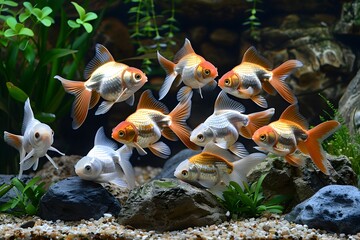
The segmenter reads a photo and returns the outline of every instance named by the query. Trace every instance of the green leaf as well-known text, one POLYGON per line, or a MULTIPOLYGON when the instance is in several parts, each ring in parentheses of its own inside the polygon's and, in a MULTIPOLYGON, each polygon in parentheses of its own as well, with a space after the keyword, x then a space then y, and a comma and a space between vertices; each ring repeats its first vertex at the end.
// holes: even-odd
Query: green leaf
POLYGON ((11 182, 20 192, 24 192, 23 191, 25 187, 25 183, 22 182, 22 181, 15 177, 15 178, 12 179, 11 182))
POLYGON ((52 22, 51 19, 47 18, 45 18, 41 20, 41 22, 44 26, 48 27, 51 26, 52 22))
POLYGON ((17 20, 13 17, 8 17, 6 20, 6 24, 13 30, 15 31, 16 26, 17 22, 17 20))
POLYGON ((23 6, 26 6, 24 7, 31 11, 33 10, 33 7, 31 3, 29 2, 25 2, 24 1, 23 6))
POLYGON ((10 184, 7 184, 5 183, 1 185, 0 188, 0 198, 4 195, 11 189, 12 189, 14 185, 10 184))
POLYGON ((89 12, 88 14, 87 12, 83 20, 83 21, 88 22, 86 21, 90 21, 98 18, 97 14, 92 12, 89 12))
POLYGON ((20 14, 19 17, 19 21, 23 23, 23 22, 31 16, 31 13, 29 11, 25 11, 25 12, 20 14))
POLYGON ((28 215, 35 215, 37 211, 37 209, 32 203, 28 203, 25 207, 25 210, 28 215))
POLYGON ((43 18, 47 16, 53 12, 51 11, 53 11, 50 7, 46 6, 41 10, 42 12, 42 16, 43 18))
POLYGON ((30 29, 25 27, 21 29, 18 34, 21 35, 25 35, 31 37, 35 36, 34 35, 33 31, 30 29))
MULTIPOLYGON (((17 87, 12 83, 11 82, 7 82, 6 85, 10 95, 12 98, 20 102, 24 103, 28 97, 28 96, 24 91, 17 87)), ((14 179, 16 179, 15 177, 14 179)))
POLYGON ((40 112, 35 115, 35 118, 39 120, 40 122, 47 123, 51 123, 55 121, 56 119, 56 115, 52 113, 50 113, 40 112))
POLYGON ((93 29, 92 25, 88 23, 84 23, 83 25, 85 29, 88 33, 91 33, 93 29))
POLYGON ((75 28, 79 28, 81 25, 72 20, 68 20, 68 22, 67 22, 70 27, 74 29, 75 28))
POLYGON ((8 38, 14 36, 18 35, 17 34, 14 30, 10 29, 8 29, 4 32, 4 36, 8 38))
POLYGON ((71 2, 75 7, 77 12, 78 12, 79 15, 82 20, 85 16, 85 12, 84 8, 80 6, 80 5, 75 2, 71 2))
POLYGON ((42 58, 39 64, 44 65, 45 65, 55 60, 55 59, 63 57, 68 55, 73 54, 77 52, 77 50, 72 50, 64 48, 55 48, 46 52, 42 58))
POLYGON ((12 1, 0 1, 0 4, 9 6, 13 7, 17 7, 18 5, 16 2, 12 1))

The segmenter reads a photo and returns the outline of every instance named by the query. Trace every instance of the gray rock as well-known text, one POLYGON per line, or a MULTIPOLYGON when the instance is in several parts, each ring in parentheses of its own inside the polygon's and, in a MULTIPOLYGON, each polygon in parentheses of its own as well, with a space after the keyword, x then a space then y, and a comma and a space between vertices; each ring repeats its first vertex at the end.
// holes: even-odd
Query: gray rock
POLYGON ((335 33, 340 34, 348 34, 352 36, 355 35, 360 35, 359 21, 360 15, 360 2, 359 0, 355 0, 355 1, 344 2, 342 7, 342 11, 340 19, 335 26, 334 31, 335 33))
POLYGON ((349 129, 350 133, 353 134, 357 133, 360 134, 360 70, 359 70, 356 75, 351 81, 349 85, 347 87, 344 93, 339 102, 339 108, 338 110, 341 115, 343 118, 345 123, 349 129))
POLYGON ((177 166, 183 161, 187 159, 196 154, 200 153, 202 151, 195 151, 190 149, 186 149, 179 152, 175 155, 166 161, 161 172, 156 176, 155 175, 154 179, 169 178, 175 178, 174 173, 177 166))
POLYGON ((189 227, 202 226, 222 223, 226 218, 225 211, 213 195, 205 190, 199 189, 189 184, 176 179, 162 179, 158 180, 154 180, 139 187, 131 191, 128 199, 122 208, 119 215, 119 223, 125 225, 129 225, 133 227, 142 229, 164 231, 181 230, 189 227))
POLYGON ((328 176, 324 174, 312 163, 311 159, 306 159, 306 163, 304 167, 295 167, 290 165, 283 159, 278 157, 274 158, 268 158, 265 162, 260 164, 249 174, 248 178, 251 183, 256 180, 263 174, 267 174, 262 185, 265 197, 271 197, 280 194, 291 196, 293 198, 286 207, 285 212, 290 211, 295 206, 301 202, 309 198, 313 195, 320 189, 325 186, 333 184, 344 185, 357 185, 357 176, 351 167, 351 163, 347 157, 343 156, 334 157, 336 156, 327 155, 327 157, 333 168, 332 170, 330 167, 330 175, 328 176))
POLYGON ((357 234, 360 230, 360 193, 359 189, 353 186, 335 185, 331 185, 322 188, 313 196, 309 199, 296 206, 285 218, 286 220, 300 224, 305 224, 312 228, 325 230, 329 232, 352 234, 357 234))
POLYGON ((39 208, 39 215, 42 219, 55 221, 56 220, 75 221, 83 219, 98 219, 104 215, 104 213, 110 213, 115 216, 117 216, 121 208, 120 203, 104 188, 100 184, 89 181, 85 181, 77 177, 70 177, 51 186, 46 194, 42 197, 39 208))

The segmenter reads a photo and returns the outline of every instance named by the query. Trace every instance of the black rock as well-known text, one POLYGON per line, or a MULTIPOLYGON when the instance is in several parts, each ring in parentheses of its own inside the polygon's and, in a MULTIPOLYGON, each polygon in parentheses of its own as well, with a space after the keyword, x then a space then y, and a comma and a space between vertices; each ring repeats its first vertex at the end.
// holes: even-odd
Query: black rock
POLYGON ((360 190, 354 186, 344 185, 331 185, 322 188, 309 199, 296 206, 285 218, 286 220, 300 224, 305 224, 312 228, 325 230, 329 232, 352 234, 357 234, 360 230, 360 190))
POLYGON ((200 153, 202 151, 196 151, 188 149, 186 149, 179 152, 175 155, 166 161, 161 172, 156 176, 155 175, 154 179, 169 178, 175 178, 174 173, 177 166, 183 161, 187 159, 196 154, 200 153))
POLYGON ((98 183, 83 180, 78 177, 70 177, 51 186, 46 194, 42 197, 39 208, 39 215, 42 219, 49 220, 57 220, 74 221, 84 219, 98 219, 104 215, 104 213, 109 213, 116 216, 120 213, 121 206, 117 199, 98 183))
POLYGON ((136 228, 161 231, 168 231, 185 229, 189 227, 202 226, 222 223, 226 218, 225 213, 226 211, 212 194, 205 190, 197 188, 189 184, 177 179, 161 179, 159 180, 154 180, 134 189, 130 192, 129 197, 121 210, 119 216, 119 222, 123 225, 129 225, 136 228))

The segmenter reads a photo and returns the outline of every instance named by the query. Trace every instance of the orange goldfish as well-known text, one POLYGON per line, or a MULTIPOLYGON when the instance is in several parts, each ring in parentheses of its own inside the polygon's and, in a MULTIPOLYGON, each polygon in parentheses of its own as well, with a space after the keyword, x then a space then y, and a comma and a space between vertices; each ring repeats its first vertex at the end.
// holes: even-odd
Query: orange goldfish
POLYGON ((96 44, 96 55, 87 65, 84 72, 84 78, 88 80, 84 82, 76 81, 71 81, 58 76, 53 77, 60 80, 66 92, 75 95, 75 98, 72 109, 72 115, 73 121, 72 125, 73 129, 79 128, 85 120, 89 109, 93 108, 99 100, 100 96, 105 99, 98 108, 95 114, 96 115, 104 114, 112 107, 114 103, 119 102, 126 101, 129 105, 133 105, 134 101, 134 93, 142 87, 147 81, 146 75, 140 70, 121 63, 115 62, 112 56, 104 46, 100 44, 96 44))
POLYGON ((199 184, 207 189, 214 194, 221 198, 222 198, 222 193, 226 188, 230 181, 235 181, 243 188, 243 182, 247 182, 246 176, 250 170, 265 159, 266 155, 262 153, 253 153, 241 159, 236 157, 226 150, 220 148, 212 142, 209 142, 202 152, 185 160, 178 165, 174 173, 175 177, 186 182, 199 184))
POLYGON ((160 64, 163 68, 167 74, 163 84, 159 91, 159 100, 163 99, 166 95, 170 89, 174 81, 178 76, 180 77, 178 85, 182 82, 186 85, 180 89, 177 95, 177 100, 180 101, 188 98, 191 94, 193 89, 199 89, 200 95, 202 97, 201 87, 207 86, 211 89, 216 88, 216 81, 214 80, 218 75, 217 68, 211 63, 207 61, 201 56, 196 54, 193 49, 189 40, 185 38, 185 43, 183 47, 177 52, 172 62, 163 57, 159 52, 157 52, 158 60, 160 64))
POLYGON ((308 129, 308 124, 304 117, 299 113, 297 105, 290 105, 281 115, 279 120, 271 123, 269 125, 259 128, 254 134, 252 138, 253 140, 259 147, 255 147, 259 150, 269 152, 285 157, 285 160, 289 163, 296 166, 302 165, 302 159, 295 155, 295 151, 298 150, 303 153, 310 156, 312 160, 315 164, 324 174, 328 175, 329 173, 326 163, 325 153, 321 145, 322 141, 328 137, 337 130, 340 125, 340 123, 334 120, 324 122, 309 130, 308 129))
POLYGON ((143 148, 149 148, 152 153, 162 158, 167 158, 171 153, 169 147, 164 143, 158 140, 163 136, 168 139, 174 141, 179 137, 182 142, 188 147, 192 149, 198 149, 200 148, 189 140, 191 129, 186 125, 186 121, 190 115, 191 107, 191 100, 189 97, 186 101, 181 101, 170 113, 165 105, 154 98, 150 90, 146 90, 142 94, 139 101, 136 112, 132 114, 124 121, 118 124, 112 131, 112 138, 117 141, 126 145, 129 149, 136 148, 140 155, 144 155, 148 153, 143 148))
POLYGON ((260 95, 262 90, 262 89, 271 95, 275 95, 276 91, 288 102, 291 104, 297 103, 297 99, 289 87, 285 82, 285 79, 297 68, 301 67, 302 63, 297 60, 289 60, 285 62, 278 67, 272 70, 268 61, 263 57, 259 55, 254 47, 250 47, 244 54, 242 62, 231 70, 222 76, 218 82, 219 87, 223 89, 226 92, 236 97, 244 99, 250 99, 260 106, 260 107, 267 108, 267 103, 264 97, 260 95))
POLYGON ((204 146, 209 142, 214 142, 219 148, 228 149, 236 155, 240 157, 246 156, 248 154, 244 146, 240 143, 236 142, 239 136, 240 135, 250 139, 255 131, 259 128, 269 123, 271 118, 275 112, 274 108, 246 115, 244 114, 245 108, 243 105, 229 98, 225 92, 221 91, 215 102, 214 109, 214 113, 210 116, 202 123, 195 128, 191 133, 190 140, 200 146, 204 146))

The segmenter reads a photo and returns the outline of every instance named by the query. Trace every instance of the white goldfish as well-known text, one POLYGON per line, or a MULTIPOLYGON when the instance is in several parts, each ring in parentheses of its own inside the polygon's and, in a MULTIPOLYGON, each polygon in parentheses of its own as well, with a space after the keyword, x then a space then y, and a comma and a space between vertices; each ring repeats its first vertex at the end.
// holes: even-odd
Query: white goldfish
POLYGON ((163 99, 167 94, 176 78, 180 77, 178 85, 182 82, 186 85, 180 89, 177 95, 177 100, 180 101, 188 98, 191 93, 192 93, 192 89, 199 89, 200 95, 202 97, 201 89, 205 86, 207 86, 211 89, 215 88, 217 84, 214 79, 218 76, 217 68, 213 64, 206 60, 201 56, 195 53, 193 49, 189 40, 185 39, 184 46, 176 53, 172 62, 163 57, 159 52, 157 52, 158 60, 160 64, 163 68, 167 74, 164 82, 159 91, 159 100, 163 99))
POLYGON ((94 147, 89 151, 87 155, 82 158, 76 163, 75 167, 75 171, 78 176, 83 179, 100 183, 104 183, 109 182, 114 184, 120 187, 126 187, 132 190, 135 186, 135 175, 134 170, 131 164, 128 160, 128 158, 124 159, 120 157, 120 153, 116 151, 117 147, 117 144, 106 137, 102 127, 98 129, 98 130, 95 136, 94 147))
POLYGON ((274 108, 263 111, 250 114, 247 115, 243 114, 245 107, 241 104, 229 98, 225 92, 221 91, 216 99, 214 107, 214 113, 192 131, 190 138, 191 141, 200 146, 204 146, 211 141, 215 143, 219 148, 228 149, 238 156, 243 157, 248 154, 242 143, 236 142, 239 136, 240 135, 246 138, 250 139, 255 131, 259 128, 269 123, 271 118, 275 112, 274 108))
POLYGON ((237 158, 229 152, 219 147, 212 142, 209 142, 205 147, 202 152, 185 160, 179 164, 174 173, 175 177, 186 182, 199 184, 207 189, 214 194, 223 199, 222 193, 230 182, 231 181, 237 182, 243 188, 243 182, 248 182, 246 177, 250 170, 265 159, 266 155, 262 153, 253 153, 241 159, 237 158))
POLYGON ((132 114, 124 121, 118 124, 112 131, 112 138, 117 141, 126 145, 129 149, 136 148, 139 154, 144 155, 148 153, 143 148, 149 148, 152 153, 162 158, 167 158, 171 153, 170 148, 163 142, 158 140, 163 136, 170 140, 175 141, 179 138, 188 147, 195 150, 200 148, 189 140, 191 129, 187 126, 186 121, 189 118, 191 109, 191 99, 189 98, 185 101, 181 101, 170 113, 166 106, 154 98, 150 90, 146 90, 142 94, 139 101, 136 112, 132 114))
POLYGON ((93 108, 98 102, 100 97, 106 100, 101 103, 96 112, 95 115, 104 114, 112 107, 114 103, 119 102, 126 101, 129 105, 133 105, 134 101, 134 93, 140 89, 147 81, 147 77, 141 70, 115 61, 112 56, 104 46, 100 44, 96 44, 96 55, 88 64, 85 69, 84 74, 85 82, 77 81, 71 81, 58 76, 53 77, 60 80, 66 92, 75 95, 75 99, 73 105, 71 115, 73 119, 72 127, 75 129, 79 128, 85 120, 89 109, 93 108))
POLYGON ((53 143, 53 137, 54 133, 52 129, 46 124, 42 123, 38 120, 34 118, 34 115, 30 105, 30 101, 28 97, 25 103, 24 108, 24 116, 23 123, 21 131, 22 135, 17 135, 4 131, 4 139, 6 143, 15 148, 19 151, 20 155, 20 167, 19 174, 18 178, 21 179, 23 171, 30 169, 32 166, 34 171, 38 168, 39 158, 40 158, 45 156, 53 165, 57 170, 58 168, 57 164, 53 160, 47 153, 48 150, 54 151, 62 155, 65 154, 50 145, 54 144, 53 143))
POLYGON ((263 88, 268 94, 275 95, 277 91, 285 100, 291 104, 298 102, 294 94, 286 83, 285 80, 292 72, 303 65, 299 60, 288 60, 276 68, 271 71, 271 66, 267 59, 259 55, 254 47, 250 47, 245 53, 241 63, 228 72, 223 75, 218 82, 219 87, 223 89, 226 92, 236 97, 244 99, 250 99, 260 106, 260 107, 267 108, 267 103, 265 99, 261 94, 263 88))

